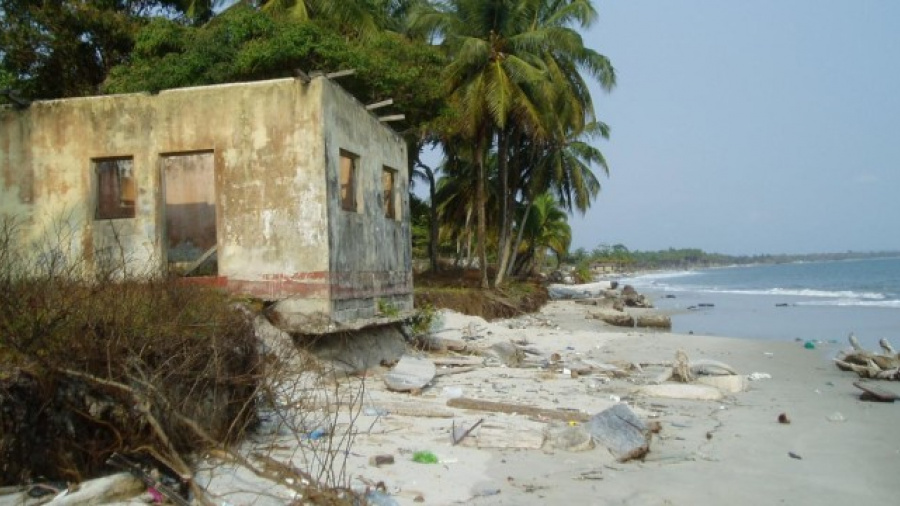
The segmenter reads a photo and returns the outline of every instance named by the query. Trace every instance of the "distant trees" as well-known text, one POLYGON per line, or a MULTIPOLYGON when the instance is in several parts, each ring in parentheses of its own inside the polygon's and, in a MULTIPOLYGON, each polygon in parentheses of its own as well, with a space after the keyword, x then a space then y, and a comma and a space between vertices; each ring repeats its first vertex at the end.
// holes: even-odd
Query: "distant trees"
POLYGON ((589 252, 583 248, 579 248, 565 256, 565 262, 576 265, 591 263, 613 264, 622 267, 641 269, 688 269, 714 266, 785 263, 800 261, 827 261, 861 258, 900 257, 900 252, 871 252, 867 253, 853 252, 797 255, 781 254, 749 255, 728 255, 716 253, 709 253, 697 248, 672 248, 654 251, 632 251, 622 244, 609 245, 601 244, 589 252))

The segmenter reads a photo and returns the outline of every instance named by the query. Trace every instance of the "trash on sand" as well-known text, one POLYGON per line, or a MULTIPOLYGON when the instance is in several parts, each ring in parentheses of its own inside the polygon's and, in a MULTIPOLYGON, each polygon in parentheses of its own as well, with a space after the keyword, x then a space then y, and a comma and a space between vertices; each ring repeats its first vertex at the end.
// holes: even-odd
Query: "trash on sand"
POLYGON ((768 373, 758 372, 754 372, 747 376, 748 380, 753 381, 757 381, 765 379, 770 379, 773 377, 768 373))
POLYGON ((788 452, 788 454, 791 458, 799 460, 802 460, 802 457, 798 454, 794 452, 788 452))
POLYGON ((846 421, 846 419, 842 413, 836 411, 828 416, 827 419, 832 422, 842 422, 846 421))
POLYGON ((804 348, 807 349, 815 349, 815 343, 812 341, 806 341, 804 345, 804 348))
POLYGON ((452 427, 452 438, 454 446, 460 443, 464 439, 472 433, 478 426, 484 422, 484 418, 477 420, 477 422, 467 429, 462 424, 458 429, 456 426, 454 420, 452 427))
POLYGON ((387 416, 391 413, 388 410, 380 408, 369 407, 364 410, 364 414, 368 416, 387 416))
POLYGON ((443 397, 454 398, 462 397, 463 393, 462 387, 454 386, 445 386, 442 390, 443 397))
POLYGON ((307 437, 310 440, 317 440, 323 438, 327 433, 327 429, 321 428, 317 428, 308 434, 307 437))
POLYGON ((782 424, 790 424, 791 422, 789 418, 786 414, 787 413, 782 413, 778 415, 778 422, 782 424))
POLYGON ((366 504, 373 506, 399 506, 399 503, 388 493, 378 490, 373 490, 365 494, 366 504))
POLYGON ((369 458, 369 464, 375 467, 380 467, 386 465, 394 464, 395 460, 393 455, 387 454, 380 455, 375 455, 369 458))
POLYGON ((417 451, 413 454, 412 459, 414 462, 426 464, 437 464, 439 461, 435 454, 429 451, 417 451))

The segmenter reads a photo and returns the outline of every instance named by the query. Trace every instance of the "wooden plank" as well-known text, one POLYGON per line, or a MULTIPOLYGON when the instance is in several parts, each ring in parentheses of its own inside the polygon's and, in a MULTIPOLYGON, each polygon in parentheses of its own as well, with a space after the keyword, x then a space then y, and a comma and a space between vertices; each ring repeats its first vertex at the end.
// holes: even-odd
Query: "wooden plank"
POLYGON ((385 383, 390 390, 401 392, 406 392, 420 390, 433 380, 436 371, 435 364, 428 359, 404 355, 393 368, 384 375, 384 379, 385 383))
POLYGON ((465 367, 457 367, 438 369, 436 372, 435 376, 442 376, 454 374, 471 372, 479 368, 478 366, 469 366, 465 367))
POLYGON ((367 110, 372 110, 383 107, 388 106, 393 104, 393 99, 387 99, 382 101, 370 104, 365 106, 367 110))
POLYGON ((553 409, 545 409, 527 405, 498 402, 462 397, 447 400, 447 406, 455 408, 512 414, 516 414, 543 419, 566 421, 577 421, 584 422, 590 418, 587 414, 577 411, 568 411, 553 409))
POLYGON ((539 449, 543 446, 544 438, 543 424, 535 424, 531 426, 524 426, 520 423, 514 424, 501 424, 491 423, 489 424, 481 424, 470 436, 463 439, 459 442, 459 446, 483 448, 505 448, 528 449, 539 449))
POLYGON ((188 276, 199 267, 213 254, 217 251, 217 245, 214 245, 209 249, 199 258, 191 264, 190 264, 182 275, 183 276, 188 276))
POLYGON ((433 364, 437 366, 480 366, 484 365, 484 360, 482 357, 470 356, 464 356, 460 357, 435 357, 431 359, 433 364))
POLYGON ((328 73, 324 75, 330 79, 338 78, 355 74, 355 69, 346 69, 348 70, 344 70, 328 73))

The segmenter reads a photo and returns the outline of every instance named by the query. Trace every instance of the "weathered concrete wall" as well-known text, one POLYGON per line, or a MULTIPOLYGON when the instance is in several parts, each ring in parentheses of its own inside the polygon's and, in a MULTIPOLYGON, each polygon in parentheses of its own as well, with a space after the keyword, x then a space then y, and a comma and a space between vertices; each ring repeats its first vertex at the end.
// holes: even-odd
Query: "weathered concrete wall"
POLYGON ((411 238, 409 217, 407 153, 404 140, 391 130, 383 127, 375 116, 368 112, 351 96, 338 87, 330 87, 324 92, 324 132, 329 193, 339 195, 340 151, 345 150, 358 155, 357 212, 343 210, 339 199, 331 198, 328 202, 330 246, 329 262, 332 286, 332 313, 338 321, 374 317, 379 300, 399 310, 412 310, 411 238), (393 219, 386 216, 383 199, 382 172, 386 167, 395 171, 394 196, 397 214, 393 219))
POLYGON ((98 251, 122 249, 140 267, 161 273, 166 261, 162 227, 160 157, 166 155, 207 151, 214 153, 215 170, 219 284, 263 298, 279 298, 298 294, 318 302, 318 310, 329 311, 326 192, 321 134, 321 83, 304 85, 293 80, 272 81, 164 91, 157 96, 139 94, 37 102, 25 111, 4 110, 0 116, 0 173, 2 177, 2 213, 26 218, 33 238, 42 234, 38 223, 52 224, 65 218, 78 232, 79 253, 91 266, 98 264, 98 251), (135 218, 94 221, 93 161, 98 158, 132 156, 137 189, 135 218))
POLYGON ((268 300, 282 300, 285 314, 307 313, 343 321, 373 317, 379 299, 401 310, 412 308, 411 252, 408 207, 406 151, 404 141, 338 86, 322 77, 307 84, 291 79, 169 90, 155 95, 137 94, 37 102, 26 110, 0 110, 0 214, 22 218, 32 239, 46 233, 50 226, 65 222, 70 230, 69 249, 91 269, 126 258, 129 273, 162 273, 167 266, 166 225, 166 176, 173 160, 212 157, 218 275, 204 281, 268 300), (93 161, 113 157, 131 157, 136 189, 134 218, 94 220, 97 184, 93 161), (358 212, 342 211, 339 194, 339 154, 342 149, 358 154, 358 212), (382 174, 385 167, 395 170, 396 218, 384 216, 382 174))

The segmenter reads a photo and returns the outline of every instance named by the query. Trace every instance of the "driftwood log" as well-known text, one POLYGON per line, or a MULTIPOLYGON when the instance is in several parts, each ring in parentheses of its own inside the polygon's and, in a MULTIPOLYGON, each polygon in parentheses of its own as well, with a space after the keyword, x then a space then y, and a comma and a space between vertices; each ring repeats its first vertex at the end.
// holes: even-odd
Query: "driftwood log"
POLYGON ((866 350, 861 346, 854 334, 851 333, 848 339, 852 349, 841 353, 834 359, 836 366, 841 370, 854 372, 863 378, 900 381, 900 354, 896 353, 890 342, 886 339, 880 339, 879 344, 884 353, 877 353, 866 350))

